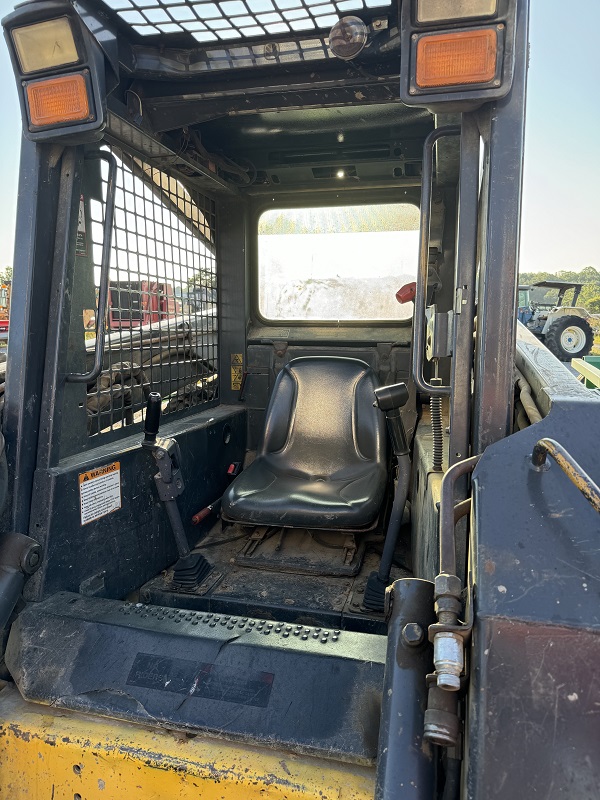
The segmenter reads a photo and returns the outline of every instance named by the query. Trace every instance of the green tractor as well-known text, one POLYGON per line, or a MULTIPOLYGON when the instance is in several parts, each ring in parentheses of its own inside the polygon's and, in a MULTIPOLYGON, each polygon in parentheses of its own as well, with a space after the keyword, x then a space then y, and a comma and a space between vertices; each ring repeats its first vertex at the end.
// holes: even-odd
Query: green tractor
POLYGON ((583 284, 563 281, 546 280, 527 286, 519 285, 518 318, 533 334, 540 338, 551 352, 562 361, 569 361, 573 358, 582 357, 590 353, 594 342, 594 333, 589 320, 590 314, 584 307, 576 306, 583 284), (565 294, 573 288, 572 305, 563 305, 565 294))

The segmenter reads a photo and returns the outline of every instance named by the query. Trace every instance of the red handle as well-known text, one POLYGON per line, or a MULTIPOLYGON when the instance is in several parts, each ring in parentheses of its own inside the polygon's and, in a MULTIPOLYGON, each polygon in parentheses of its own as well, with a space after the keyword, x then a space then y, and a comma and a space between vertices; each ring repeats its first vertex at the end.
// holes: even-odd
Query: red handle
POLYGON ((201 522, 212 513, 212 507, 208 506, 197 513, 192 517, 192 524, 197 525, 201 522))
POLYGON ((401 287, 397 292, 395 296, 397 300, 400 304, 404 304, 413 300, 414 300, 416 293, 416 282, 411 282, 401 287))

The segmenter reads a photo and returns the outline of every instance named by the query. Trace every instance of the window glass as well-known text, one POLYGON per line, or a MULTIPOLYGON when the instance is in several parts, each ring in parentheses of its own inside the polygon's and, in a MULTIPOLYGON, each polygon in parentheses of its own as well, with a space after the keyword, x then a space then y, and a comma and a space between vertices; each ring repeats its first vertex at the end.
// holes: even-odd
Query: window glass
POLYGON ((411 204, 379 204, 355 206, 268 210, 260 217, 258 233, 259 283, 259 311, 264 318, 279 321, 407 320, 412 316, 413 303, 399 304, 395 297, 396 291, 404 284, 415 280, 418 267, 419 209, 411 204))

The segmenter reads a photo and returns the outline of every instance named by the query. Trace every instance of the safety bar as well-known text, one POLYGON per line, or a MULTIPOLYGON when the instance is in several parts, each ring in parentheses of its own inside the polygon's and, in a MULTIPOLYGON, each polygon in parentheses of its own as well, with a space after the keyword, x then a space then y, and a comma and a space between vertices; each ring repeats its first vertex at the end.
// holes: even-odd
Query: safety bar
POLYGON ((109 286, 110 258, 111 250, 116 188, 117 162, 113 154, 102 149, 85 155, 85 160, 103 160, 107 162, 109 169, 107 183, 106 204, 103 231, 103 239, 97 314, 94 362, 92 369, 86 373, 70 373, 66 375, 66 381, 74 383, 90 383, 96 380, 102 371, 104 353, 109 286))
POLYGON ((596 511, 600 514, 600 488, 562 445, 550 438, 542 438, 535 444, 531 457, 531 463, 536 470, 543 471, 547 456, 551 456, 568 478, 584 496, 596 511))
POLYGON ((428 274, 429 252, 429 236, 431 216, 431 207, 433 176, 433 152, 435 144, 439 139, 450 136, 459 136, 461 130, 459 126, 445 126, 432 131, 427 137, 424 143, 422 173, 421 216, 419 250, 419 263, 414 304, 412 358, 413 379, 418 390, 431 395, 448 396, 451 392, 451 387, 443 385, 434 385, 426 381, 423 374, 423 363, 425 351, 425 312, 428 274))

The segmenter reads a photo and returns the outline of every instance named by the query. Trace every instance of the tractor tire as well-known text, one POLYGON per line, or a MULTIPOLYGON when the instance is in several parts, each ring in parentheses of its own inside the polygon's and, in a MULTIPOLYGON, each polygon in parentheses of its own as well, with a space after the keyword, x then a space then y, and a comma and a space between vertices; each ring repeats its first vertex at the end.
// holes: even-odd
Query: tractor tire
POLYGON ((562 361, 568 362, 573 358, 582 357, 589 354, 593 346, 594 340, 593 330, 589 322, 584 318, 572 315, 561 317, 551 324, 544 338, 546 347, 558 358, 562 361))

